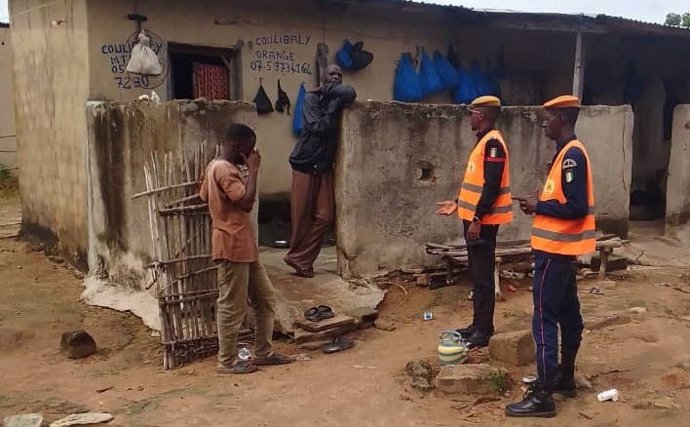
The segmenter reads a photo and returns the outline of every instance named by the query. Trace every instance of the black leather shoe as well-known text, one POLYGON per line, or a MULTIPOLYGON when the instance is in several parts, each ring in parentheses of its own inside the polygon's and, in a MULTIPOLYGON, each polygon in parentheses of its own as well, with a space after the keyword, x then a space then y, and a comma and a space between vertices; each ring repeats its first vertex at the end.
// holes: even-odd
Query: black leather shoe
POLYGON ((473 324, 471 324, 464 328, 456 329, 456 333, 457 332, 461 334, 463 338, 467 338, 471 336, 475 331, 475 328, 473 324))
POLYGON ((488 346, 491 336, 483 333, 479 331, 475 330, 473 334, 466 339, 467 344, 469 349, 484 347, 488 346))
POLYGON ((510 417, 537 417, 550 418, 556 416, 555 404, 551 396, 551 394, 537 389, 536 386, 532 385, 528 389, 525 394, 522 401, 507 406, 505 410, 506 415, 510 417))
POLYGON ((577 395, 577 391, 575 382, 573 378, 568 378, 561 372, 559 372, 555 379, 553 390, 556 393, 568 398, 575 398, 577 395))

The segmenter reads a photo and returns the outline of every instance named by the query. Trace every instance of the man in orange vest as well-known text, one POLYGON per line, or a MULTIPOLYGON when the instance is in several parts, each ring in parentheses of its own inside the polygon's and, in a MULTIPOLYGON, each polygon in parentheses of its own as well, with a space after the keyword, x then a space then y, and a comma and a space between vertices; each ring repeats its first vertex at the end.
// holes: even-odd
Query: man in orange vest
POLYGON ((496 239, 499 225, 509 223, 512 219, 512 204, 510 190, 510 176, 508 147, 500 131, 495 129, 495 124, 500 112, 500 100, 493 96, 484 96, 474 100, 468 108, 471 114, 471 125, 477 136, 477 143, 470 156, 457 201, 440 202, 437 214, 450 216, 456 212, 463 222, 464 235, 467 245, 470 274, 474 285, 473 296, 473 322, 467 328, 457 329, 467 341, 470 348, 485 347, 494 332, 493 320, 495 304, 495 281, 494 276, 496 239))
POLYGON ((553 160, 549 175, 540 195, 520 200, 521 209, 526 213, 535 215, 531 241, 535 262, 535 276, 533 282, 533 334, 537 348, 536 354, 537 378, 530 382, 527 392, 522 401, 506 406, 506 415, 517 417, 552 417, 556 415, 552 393, 556 392, 566 397, 575 397, 576 389, 574 380, 575 360, 581 341, 583 325, 576 285, 576 256, 595 251, 595 235, 594 198, 591 166, 586 149, 574 134, 581 103, 577 97, 566 95, 554 99, 544 104, 545 118, 543 125, 546 136, 557 143, 557 152, 553 160), (559 324, 561 329, 561 364, 558 363, 558 330, 559 324))

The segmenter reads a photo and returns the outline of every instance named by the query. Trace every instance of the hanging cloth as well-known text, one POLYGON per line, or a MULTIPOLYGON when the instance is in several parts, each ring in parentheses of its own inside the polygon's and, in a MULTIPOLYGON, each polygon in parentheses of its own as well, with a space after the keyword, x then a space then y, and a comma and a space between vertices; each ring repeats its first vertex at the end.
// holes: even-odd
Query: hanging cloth
POLYGON ((289 116, 290 114, 291 102, 289 98, 287 93, 282 89, 280 80, 279 78, 277 82, 278 92, 278 98, 275 104, 275 110, 282 113, 286 111, 289 116))
POLYGON ((262 83, 262 79, 259 79, 260 83, 258 91, 253 101, 256 105, 257 113, 260 114, 268 114, 274 112, 274 109, 272 103, 265 90, 262 83))

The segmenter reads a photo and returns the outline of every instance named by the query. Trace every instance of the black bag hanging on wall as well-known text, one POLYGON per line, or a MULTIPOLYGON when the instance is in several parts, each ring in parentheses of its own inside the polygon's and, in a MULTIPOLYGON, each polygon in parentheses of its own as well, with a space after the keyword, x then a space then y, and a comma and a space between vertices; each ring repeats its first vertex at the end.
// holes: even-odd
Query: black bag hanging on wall
POLYGON ((257 113, 260 114, 268 114, 274 112, 274 109, 272 103, 265 90, 262 83, 262 79, 259 79, 260 85, 257 93, 253 101, 256 105, 257 113))
POLYGON ((287 93, 282 89, 280 80, 279 78, 277 83, 278 89, 278 98, 275 104, 275 110, 282 113, 286 110, 288 115, 290 115, 291 102, 289 98, 287 93))
POLYGON ((365 68, 373 61, 374 57, 373 53, 363 50, 364 43, 360 41, 355 43, 352 49, 349 53, 352 63, 352 70, 354 71, 361 70, 365 68))

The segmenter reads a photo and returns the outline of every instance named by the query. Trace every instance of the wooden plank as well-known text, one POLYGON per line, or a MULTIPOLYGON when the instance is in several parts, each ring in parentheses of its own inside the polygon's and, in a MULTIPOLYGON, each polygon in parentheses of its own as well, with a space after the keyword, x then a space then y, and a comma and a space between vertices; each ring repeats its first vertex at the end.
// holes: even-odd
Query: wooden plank
POLYGON ((584 45, 583 40, 582 31, 578 30, 576 38, 575 58, 573 80, 573 94, 582 100, 584 81, 584 66, 583 66, 585 59, 584 45))
POLYGON ((295 321, 295 324, 309 332, 320 332, 326 330, 337 328, 342 326, 354 324, 355 320, 353 317, 344 315, 337 315, 330 319, 323 320, 319 322, 312 322, 305 319, 299 319, 295 321))

